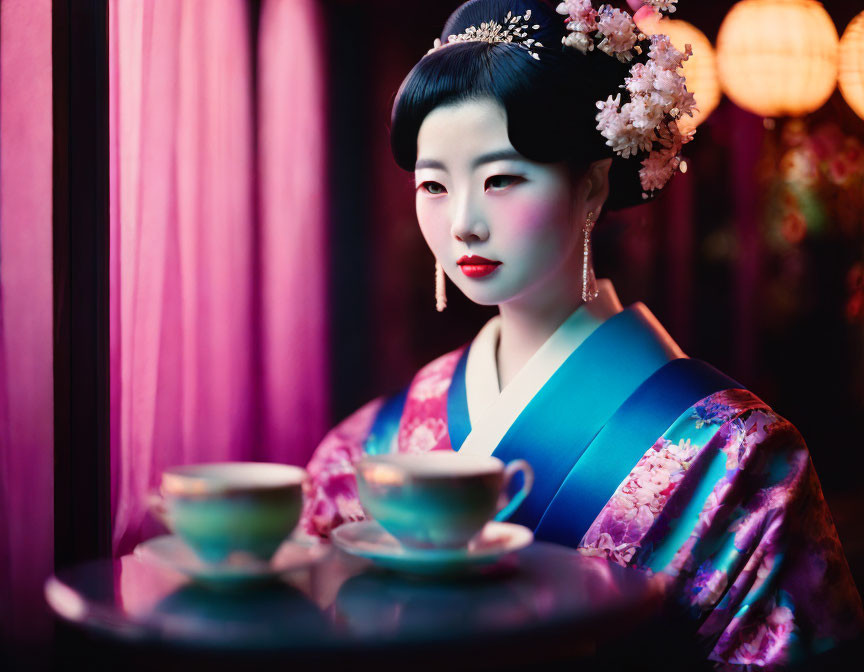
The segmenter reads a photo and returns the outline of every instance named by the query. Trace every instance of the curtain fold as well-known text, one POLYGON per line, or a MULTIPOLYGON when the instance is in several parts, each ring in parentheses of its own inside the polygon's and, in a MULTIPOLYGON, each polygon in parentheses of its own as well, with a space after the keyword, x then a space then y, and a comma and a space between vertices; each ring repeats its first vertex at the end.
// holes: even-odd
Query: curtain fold
POLYGON ((161 529, 147 513, 147 494, 158 486, 161 470, 176 464, 204 461, 259 460, 303 463, 328 425, 324 280, 323 141, 315 26, 306 15, 314 5, 304 2, 265 2, 262 12, 275 16, 273 24, 262 22, 261 54, 268 57, 270 86, 263 85, 256 105, 249 9, 245 0, 111 1, 109 6, 111 193, 111 457, 114 554, 121 555, 161 529), (298 21, 313 33, 295 39, 298 21), (261 138, 256 143, 256 109, 261 111, 261 138))
POLYGON ((267 448, 264 458, 304 465, 331 424, 329 398, 329 264, 327 166, 328 117, 326 40, 319 0, 263 0, 261 11, 259 41, 258 147, 260 223, 260 283, 262 342, 262 445, 267 448))
MULTIPOLYGON (((42 584, 53 567, 53 439, 53 408, 52 163, 52 25, 50 0, 4 0, 0 6, 0 214, 0 639, 10 638, 15 645, 36 652, 51 632, 51 620, 42 597, 42 584)), ((0 641, 0 658, 10 650, 0 641)))

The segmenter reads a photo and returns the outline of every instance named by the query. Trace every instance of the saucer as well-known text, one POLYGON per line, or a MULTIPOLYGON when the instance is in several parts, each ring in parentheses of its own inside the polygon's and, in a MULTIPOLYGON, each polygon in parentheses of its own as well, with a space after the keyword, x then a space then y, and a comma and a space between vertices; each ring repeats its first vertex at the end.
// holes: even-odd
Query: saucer
POLYGON ((490 521, 469 543, 467 547, 456 549, 417 549, 405 547, 372 519, 340 525, 331 532, 331 539, 335 546, 352 555, 369 559, 377 565, 385 568, 407 573, 432 575, 457 573, 495 563, 505 555, 526 547, 533 542, 533 532, 527 527, 512 523, 490 521))
POLYGON ((293 539, 285 540, 268 563, 243 552, 234 552, 222 563, 205 563, 178 536, 169 534, 156 537, 141 543, 134 550, 134 555, 143 562, 160 565, 182 573, 199 582, 223 587, 274 580, 285 573, 307 567, 321 560, 330 550, 329 545, 305 542, 293 539))

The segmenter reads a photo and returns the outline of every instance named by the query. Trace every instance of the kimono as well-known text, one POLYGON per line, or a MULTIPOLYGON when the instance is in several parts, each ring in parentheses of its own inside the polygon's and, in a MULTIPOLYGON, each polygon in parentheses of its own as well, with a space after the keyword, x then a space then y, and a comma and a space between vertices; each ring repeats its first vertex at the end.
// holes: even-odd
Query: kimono
MULTIPOLYGON (((301 525, 306 533, 325 539, 338 524, 364 519, 352 466, 366 453, 447 451, 528 460, 535 470, 534 488, 510 520, 530 527, 538 540, 552 541, 638 569, 667 575, 673 599, 692 622, 698 645, 718 669, 779 669, 861 634, 864 622, 861 604, 803 438, 793 425, 746 388, 705 362, 686 356, 643 302, 637 302, 600 321, 582 304, 546 341, 503 390, 499 389, 496 353, 501 316, 492 317, 470 343, 441 356, 419 370, 404 390, 369 401, 327 433, 310 460, 301 525)), ((615 293, 608 280, 602 280, 601 291, 615 293)))

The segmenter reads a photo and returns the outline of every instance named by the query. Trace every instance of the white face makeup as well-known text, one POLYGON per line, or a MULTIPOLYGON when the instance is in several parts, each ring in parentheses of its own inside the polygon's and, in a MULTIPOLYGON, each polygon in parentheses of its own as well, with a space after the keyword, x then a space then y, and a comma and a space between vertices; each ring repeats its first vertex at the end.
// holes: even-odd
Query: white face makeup
MULTIPOLYGON (((496 100, 485 98, 436 107, 424 120, 418 134, 418 156, 415 173, 416 210, 423 237, 448 276, 466 296, 480 305, 498 305, 516 299, 529 299, 537 291, 548 292, 550 284, 577 282, 581 259, 581 221, 584 199, 577 196, 564 163, 537 163, 518 154, 508 139, 505 110, 496 100), (463 270, 457 262, 465 255, 474 255, 502 263, 489 273, 491 266, 463 270)), ((586 184, 579 182, 580 191, 586 184)))

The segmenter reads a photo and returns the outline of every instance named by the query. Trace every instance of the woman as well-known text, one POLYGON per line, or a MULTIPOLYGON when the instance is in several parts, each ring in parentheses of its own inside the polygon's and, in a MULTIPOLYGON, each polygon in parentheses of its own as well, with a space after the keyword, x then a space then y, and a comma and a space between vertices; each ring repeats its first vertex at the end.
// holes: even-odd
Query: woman
MULTIPOLYGON (((447 450, 529 460, 536 472, 534 489, 511 520, 532 527, 538 539, 556 541, 625 565, 672 575, 675 595, 686 608, 710 659, 724 665, 779 665, 861 632, 861 607, 804 442, 797 430, 750 391, 704 362, 687 357, 641 301, 623 308, 609 279, 593 280, 589 234, 602 212, 640 203, 664 185, 679 164, 679 148, 691 138, 678 133, 674 120, 695 102, 673 73, 686 57, 658 38, 639 51, 626 14, 603 6, 599 14, 588 0, 570 0, 554 9, 540 0, 470 0, 453 12, 436 44, 405 78, 394 103, 390 139, 396 163, 415 174, 417 217, 425 239, 436 259, 438 309, 444 308, 443 273, 474 302, 500 309, 470 343, 423 366, 400 394, 373 399, 330 431, 313 455, 302 523, 308 533, 325 537, 339 524, 364 518, 351 466, 365 453, 447 450), (610 98, 625 82, 632 106, 610 98), (644 142, 652 122, 656 143, 644 142)), ((657 0, 649 4, 668 9, 675 1, 657 0)))

